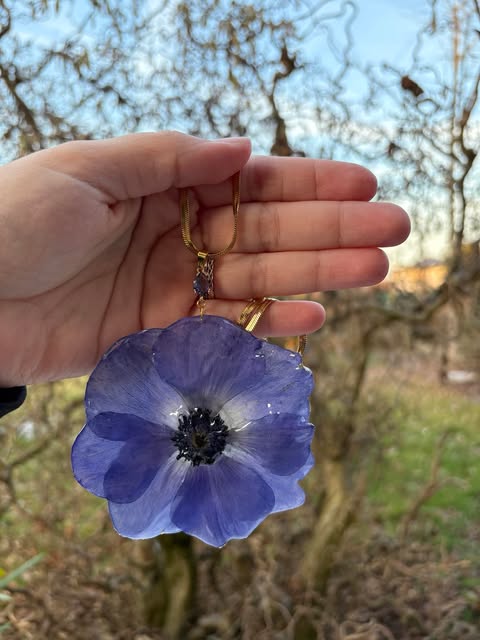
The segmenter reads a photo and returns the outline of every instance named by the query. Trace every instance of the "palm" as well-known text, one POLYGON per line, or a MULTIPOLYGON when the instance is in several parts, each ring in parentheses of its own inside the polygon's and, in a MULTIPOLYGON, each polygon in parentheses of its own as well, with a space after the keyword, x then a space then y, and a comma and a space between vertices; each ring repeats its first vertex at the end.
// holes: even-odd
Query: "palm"
MULTIPOLYGON (((68 375, 78 375, 92 368, 103 351, 120 336, 153 326, 165 326, 178 317, 188 314, 195 301, 191 284, 192 257, 182 244, 178 224, 178 213, 173 205, 171 192, 117 203, 112 207, 117 217, 126 219, 126 228, 92 258, 90 237, 85 236, 83 246, 77 234, 77 251, 63 262, 62 269, 53 270, 51 281, 29 282, 33 289, 27 296, 3 304, 3 317, 14 316, 22 320, 8 331, 12 343, 19 344, 24 340, 26 330, 30 347, 26 354, 28 360, 20 367, 33 379, 54 379, 68 375), (35 362, 35 370, 27 371, 35 362), (72 315, 72 308, 79 311, 72 315)), ((98 203, 92 202, 87 193, 85 198, 77 199, 73 213, 98 210, 98 203)), ((106 206, 105 216, 112 215, 106 206)), ((38 273, 42 265, 35 265, 38 273)))

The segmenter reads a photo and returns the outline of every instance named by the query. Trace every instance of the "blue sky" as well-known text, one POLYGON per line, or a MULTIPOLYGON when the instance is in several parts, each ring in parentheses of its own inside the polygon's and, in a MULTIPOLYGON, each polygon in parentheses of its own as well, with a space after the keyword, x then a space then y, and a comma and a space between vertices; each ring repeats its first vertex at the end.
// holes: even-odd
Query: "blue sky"
POLYGON ((415 36, 419 26, 423 23, 428 15, 425 2, 418 0, 360 0, 358 4, 359 8, 359 14, 354 29, 356 36, 356 48, 362 58, 372 61, 387 60, 393 63, 403 62, 408 66, 411 52, 415 42, 415 36))
MULTIPOLYGON (((409 65, 411 51, 414 45, 416 31, 429 15, 426 0, 358 0, 357 4, 359 11, 353 27, 355 42, 354 50, 358 59, 367 62, 387 61, 392 63, 409 65)), ((66 4, 67 9, 59 14, 33 22, 25 22, 23 31, 26 36, 34 36, 50 43, 58 40, 59 36, 69 34, 72 28, 70 17, 72 13, 72 8, 77 15, 81 15, 86 5, 85 0, 78 0, 66 4)), ((147 4, 151 7, 155 7, 161 0, 148 0, 149 3, 139 3, 139 7, 147 4)))

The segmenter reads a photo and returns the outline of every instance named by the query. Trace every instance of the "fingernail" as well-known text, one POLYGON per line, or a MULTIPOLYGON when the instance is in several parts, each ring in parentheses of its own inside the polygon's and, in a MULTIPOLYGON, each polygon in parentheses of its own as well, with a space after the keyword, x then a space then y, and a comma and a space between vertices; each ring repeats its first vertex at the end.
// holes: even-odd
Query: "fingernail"
POLYGON ((241 144, 249 144, 250 142, 249 138, 245 137, 227 137, 229 138, 225 138, 216 140, 216 142, 224 144, 238 145, 241 144))

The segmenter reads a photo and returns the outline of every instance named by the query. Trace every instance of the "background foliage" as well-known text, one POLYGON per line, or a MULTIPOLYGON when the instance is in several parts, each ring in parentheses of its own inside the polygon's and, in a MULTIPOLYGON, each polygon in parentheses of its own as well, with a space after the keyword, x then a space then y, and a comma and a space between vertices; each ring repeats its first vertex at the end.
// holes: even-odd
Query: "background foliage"
POLYGON ((207 0, 203 2, 94 0, 0 0, 0 132, 3 161, 67 140, 98 137, 148 129, 176 128, 204 136, 250 135, 257 152, 357 160, 368 164, 380 177, 380 196, 399 201, 413 214, 414 234, 403 260, 415 265, 393 273, 389 283, 371 290, 318 293, 330 316, 326 327, 311 340, 306 359, 318 380, 312 404, 317 465, 305 482, 308 503, 298 511, 272 516, 246 541, 235 541, 219 552, 179 534, 140 544, 121 539, 112 532, 104 504, 76 486, 70 473, 69 448, 83 421, 82 398, 85 379, 31 388, 27 405, 2 421, 0 429, 0 633, 6 638, 137 638, 241 638, 395 640, 478 638, 480 630, 480 566, 476 552, 479 537, 480 367, 479 149, 480 7, 477 0, 435 0, 422 2, 415 48, 394 66, 379 59, 369 63, 355 55, 355 27, 365 3, 335 0, 290 3, 207 0))

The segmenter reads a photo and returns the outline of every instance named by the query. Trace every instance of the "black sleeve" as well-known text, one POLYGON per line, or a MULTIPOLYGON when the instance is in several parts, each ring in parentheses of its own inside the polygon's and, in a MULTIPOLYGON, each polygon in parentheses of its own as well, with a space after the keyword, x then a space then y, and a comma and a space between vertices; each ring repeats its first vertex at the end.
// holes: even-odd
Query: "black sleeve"
POLYGON ((21 406, 25 400, 26 396, 26 387, 23 386, 19 387, 0 389, 0 417, 1 417, 21 406))

